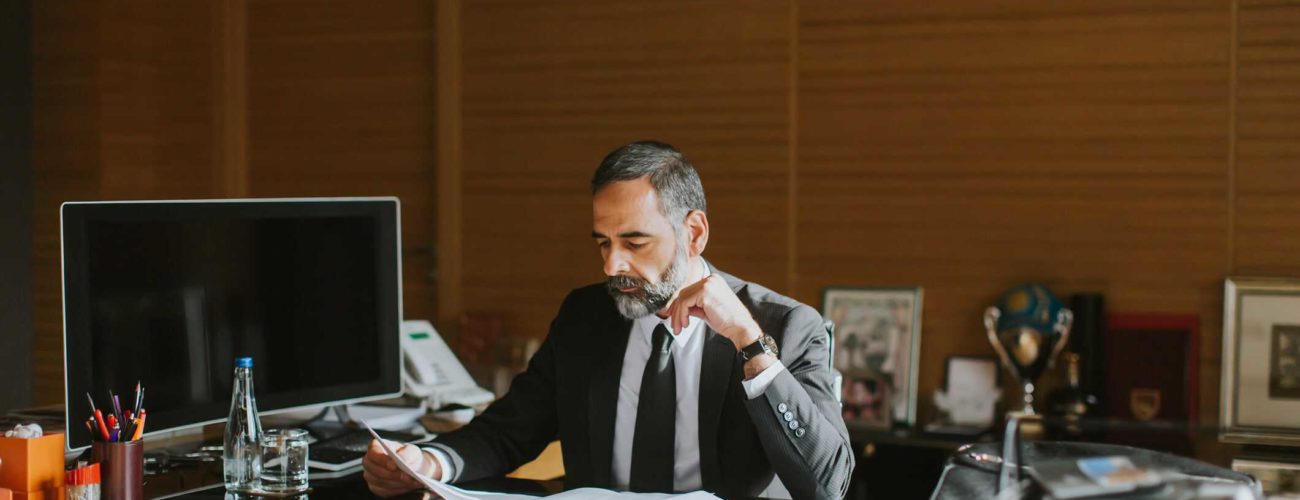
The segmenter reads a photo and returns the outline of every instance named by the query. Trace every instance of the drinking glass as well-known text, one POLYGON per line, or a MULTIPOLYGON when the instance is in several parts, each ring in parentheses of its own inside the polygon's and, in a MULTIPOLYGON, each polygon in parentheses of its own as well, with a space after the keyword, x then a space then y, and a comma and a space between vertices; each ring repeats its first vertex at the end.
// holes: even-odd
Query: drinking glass
POLYGON ((262 462, 261 489, 277 493, 289 493, 306 491, 308 487, 307 461, 308 457, 308 433, 301 429, 264 429, 260 442, 262 462))

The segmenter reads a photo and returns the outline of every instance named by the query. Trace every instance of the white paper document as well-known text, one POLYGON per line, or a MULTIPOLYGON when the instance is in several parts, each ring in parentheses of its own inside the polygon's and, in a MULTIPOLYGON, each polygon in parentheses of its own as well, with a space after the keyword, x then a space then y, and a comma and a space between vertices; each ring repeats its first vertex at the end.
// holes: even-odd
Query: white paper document
MULTIPOLYGON (((414 478, 429 491, 447 500, 529 500, 537 498, 529 495, 483 492, 466 490, 442 483, 417 473, 408 466, 363 419, 362 424, 380 444, 386 453, 403 472, 414 478)), ((684 494, 638 493, 620 492, 595 488, 581 488, 560 493, 546 498, 579 500, 612 500, 635 499, 656 500, 660 499, 691 500, 716 499, 716 497, 706 492, 700 491, 684 494)))

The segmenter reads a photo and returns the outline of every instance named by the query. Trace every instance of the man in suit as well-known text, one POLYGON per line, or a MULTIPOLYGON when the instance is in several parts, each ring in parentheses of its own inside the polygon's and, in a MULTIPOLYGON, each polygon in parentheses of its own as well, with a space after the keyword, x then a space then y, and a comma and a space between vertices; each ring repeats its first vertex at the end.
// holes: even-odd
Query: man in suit
MULTIPOLYGON (((442 481, 457 482, 502 475, 537 456, 555 438, 562 442, 566 488, 589 487, 662 492, 705 490, 726 497, 758 496, 776 475, 795 498, 842 498, 855 461, 832 387, 826 335, 820 315, 810 307, 711 267, 702 257, 710 235, 703 188, 693 166, 672 146, 650 141, 629 144, 608 154, 593 177, 593 238, 603 258, 607 282, 576 289, 563 302, 542 345, 507 394, 462 429, 442 435, 427 447, 402 446, 399 455, 414 469, 442 481)), ((364 459, 366 480, 374 493, 386 497, 418 488, 417 482, 403 475, 375 442, 364 459)))

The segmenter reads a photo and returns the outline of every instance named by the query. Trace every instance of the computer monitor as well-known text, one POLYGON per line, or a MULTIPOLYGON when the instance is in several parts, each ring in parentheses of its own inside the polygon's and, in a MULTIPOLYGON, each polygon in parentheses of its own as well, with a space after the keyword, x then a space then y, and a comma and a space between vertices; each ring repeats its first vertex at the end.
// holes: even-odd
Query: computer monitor
POLYGON ((87 392, 103 411, 110 389, 128 405, 138 380, 145 387, 146 435, 224 421, 229 413, 235 357, 253 356, 255 396, 261 413, 393 397, 400 394, 400 326, 402 314, 399 201, 391 198, 364 198, 67 202, 61 208, 64 310, 65 415, 70 451, 90 446, 91 436, 84 423, 90 413, 87 392))

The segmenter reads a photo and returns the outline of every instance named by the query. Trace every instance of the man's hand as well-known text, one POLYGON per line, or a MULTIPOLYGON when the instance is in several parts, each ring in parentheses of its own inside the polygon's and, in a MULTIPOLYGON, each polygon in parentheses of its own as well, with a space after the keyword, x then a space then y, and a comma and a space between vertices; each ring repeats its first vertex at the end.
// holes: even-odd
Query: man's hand
POLYGON ((689 324, 689 316, 700 317, 710 328, 727 338, 739 349, 749 345, 764 335, 749 311, 740 301, 721 276, 714 274, 681 289, 678 295, 666 309, 667 316, 671 321, 672 330, 675 335, 689 324))
MULTIPOLYGON (((423 487, 419 482, 402 471, 387 454, 377 440, 372 440, 363 461, 363 476, 373 494, 382 497, 388 497, 397 495, 423 487)), ((396 443, 391 441, 385 443, 413 470, 427 477, 435 478, 442 474, 437 463, 430 454, 413 445, 396 443)))

